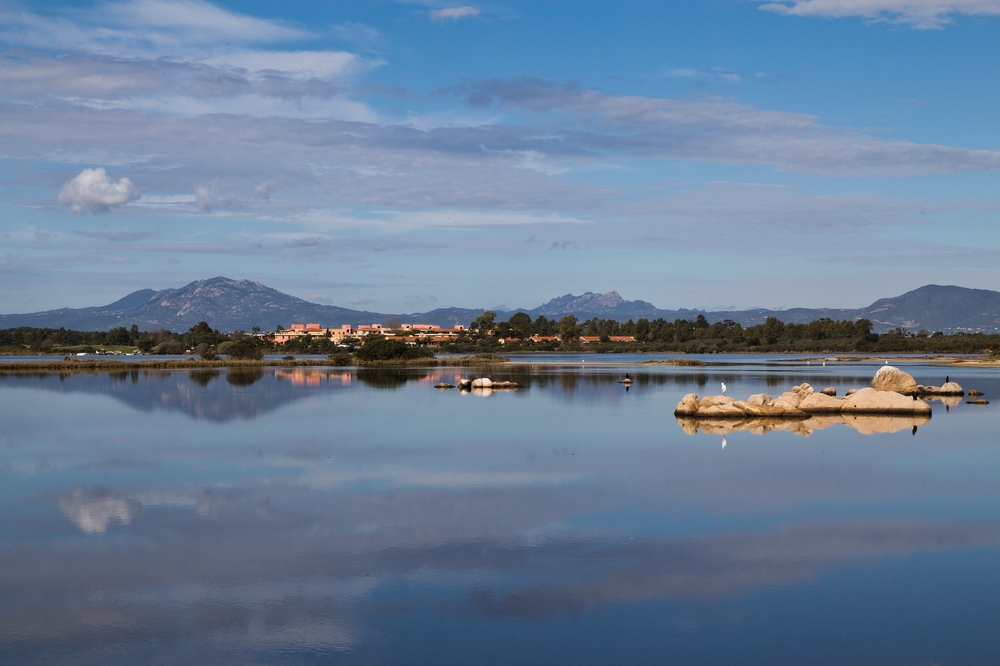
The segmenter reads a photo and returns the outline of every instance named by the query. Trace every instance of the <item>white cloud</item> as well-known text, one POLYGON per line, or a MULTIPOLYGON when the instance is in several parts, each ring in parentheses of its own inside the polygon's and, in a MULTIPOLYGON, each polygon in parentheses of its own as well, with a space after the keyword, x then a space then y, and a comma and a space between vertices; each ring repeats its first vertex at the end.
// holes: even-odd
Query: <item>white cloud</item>
POLYGON ((850 17, 862 17, 871 20, 881 20, 910 25, 922 29, 937 29, 952 21, 952 15, 957 14, 972 16, 1000 16, 1000 0, 788 0, 783 2, 771 2, 761 5, 760 9, 791 15, 835 18, 850 17))
POLYGON ((84 169, 80 174, 64 185, 57 200, 67 206, 75 213, 80 214, 90 212, 95 214, 108 212, 112 207, 119 206, 139 199, 140 193, 128 178, 124 177, 114 182, 108 177, 104 168, 84 169))
POLYGON ((207 47, 270 43, 299 40, 309 37, 311 33, 279 22, 261 19, 225 10, 202 0, 130 0, 123 2, 105 2, 84 10, 65 10, 62 16, 38 14, 6 8, 0 9, 0 42, 36 48, 106 54, 117 57, 172 56, 187 58, 207 47))
POLYGON ((429 10, 429 15, 432 20, 443 20, 468 18, 477 16, 481 13, 479 9, 469 6, 462 6, 458 7, 453 7, 429 10))

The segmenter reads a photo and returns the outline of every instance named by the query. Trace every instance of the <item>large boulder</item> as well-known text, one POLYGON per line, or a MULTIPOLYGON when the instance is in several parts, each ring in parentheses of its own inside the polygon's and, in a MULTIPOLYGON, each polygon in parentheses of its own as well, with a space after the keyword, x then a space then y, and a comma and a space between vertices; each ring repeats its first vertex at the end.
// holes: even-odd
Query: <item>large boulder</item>
POLYGON ((697 414, 698 417, 721 418, 742 418, 746 417, 746 413, 737 405, 735 400, 727 396, 706 396, 701 402, 697 414))
POLYGON ((488 388, 492 386, 492 381, 488 378, 478 378, 473 380, 471 384, 472 388, 488 388))
POLYGON ((697 413, 699 406, 697 395, 692 393, 684 396, 677 406, 674 412, 675 416, 691 416, 697 413))
POLYGON ((890 414, 931 414, 931 408, 929 404, 921 400, 895 392, 877 390, 873 388, 864 388, 845 398, 842 402, 841 413, 890 414))
POLYGON ((879 368, 873 378, 871 384, 871 388, 877 391, 886 392, 904 393, 913 391, 917 388, 917 383, 911 375, 893 366, 886 365, 879 368))

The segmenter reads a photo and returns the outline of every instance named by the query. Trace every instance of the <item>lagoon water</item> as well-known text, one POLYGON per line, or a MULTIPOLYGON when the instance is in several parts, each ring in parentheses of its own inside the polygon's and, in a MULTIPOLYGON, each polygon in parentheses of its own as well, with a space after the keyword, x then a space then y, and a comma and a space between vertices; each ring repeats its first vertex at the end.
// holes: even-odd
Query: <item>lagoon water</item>
POLYGON ((110 374, 0 373, 0 663, 641 664, 997 664, 1000 656, 1000 370, 905 364, 920 383, 940 384, 946 375, 995 402, 985 407, 935 402, 929 423, 871 435, 838 423, 806 435, 777 430, 761 434, 687 434, 671 414, 684 393, 716 393, 722 380, 738 398, 762 391, 775 395, 802 382, 845 389, 867 385, 878 365, 864 362, 819 364, 749 357, 712 357, 707 367, 614 367, 591 362, 555 367, 539 356, 489 376, 521 382, 526 388, 483 395, 434 390, 434 383, 478 375, 467 369, 385 371, 331 367, 250 371, 124 371, 110 374), (636 381, 628 392, 617 382, 627 369, 636 381))

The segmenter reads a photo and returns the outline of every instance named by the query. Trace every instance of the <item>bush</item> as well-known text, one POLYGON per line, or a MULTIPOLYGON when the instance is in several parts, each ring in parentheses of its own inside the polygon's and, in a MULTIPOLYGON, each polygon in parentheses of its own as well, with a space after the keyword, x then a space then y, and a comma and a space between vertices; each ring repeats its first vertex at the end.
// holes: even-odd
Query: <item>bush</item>
POLYGON ((234 343, 227 347, 226 352, 229 358, 241 360, 258 360, 264 357, 262 350, 248 340, 248 338, 234 343))
POLYGON ((395 340, 388 340, 381 336, 368 336, 364 343, 355 353, 356 357, 364 361, 375 361, 402 360, 433 357, 434 353, 427 349, 408 345, 401 341, 395 340))

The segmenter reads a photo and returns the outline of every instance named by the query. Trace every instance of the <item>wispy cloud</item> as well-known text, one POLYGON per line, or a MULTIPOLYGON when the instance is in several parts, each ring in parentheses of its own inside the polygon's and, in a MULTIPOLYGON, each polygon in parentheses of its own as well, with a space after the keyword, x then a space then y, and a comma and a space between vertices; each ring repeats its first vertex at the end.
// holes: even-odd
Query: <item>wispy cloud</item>
POLYGON ((954 15, 980 16, 1000 16, 1000 0, 788 0, 783 2, 771 2, 761 5, 760 9, 790 15, 824 17, 828 18, 861 17, 870 20, 907 24, 919 29, 939 29, 952 22, 954 15))
POLYGON ((481 13, 479 9, 469 6, 462 6, 458 7, 450 7, 438 9, 433 9, 428 12, 431 19, 435 21, 459 19, 476 17, 481 13))
POLYGON ((8 3, 0 11, 0 41, 35 48, 105 54, 117 57, 170 56, 187 57, 194 53, 221 45, 273 44, 304 39, 312 36, 309 31, 277 21, 266 20, 226 10, 202 0, 127 0, 123 2, 102 2, 85 10, 65 9, 58 14, 33 13, 8 3))

